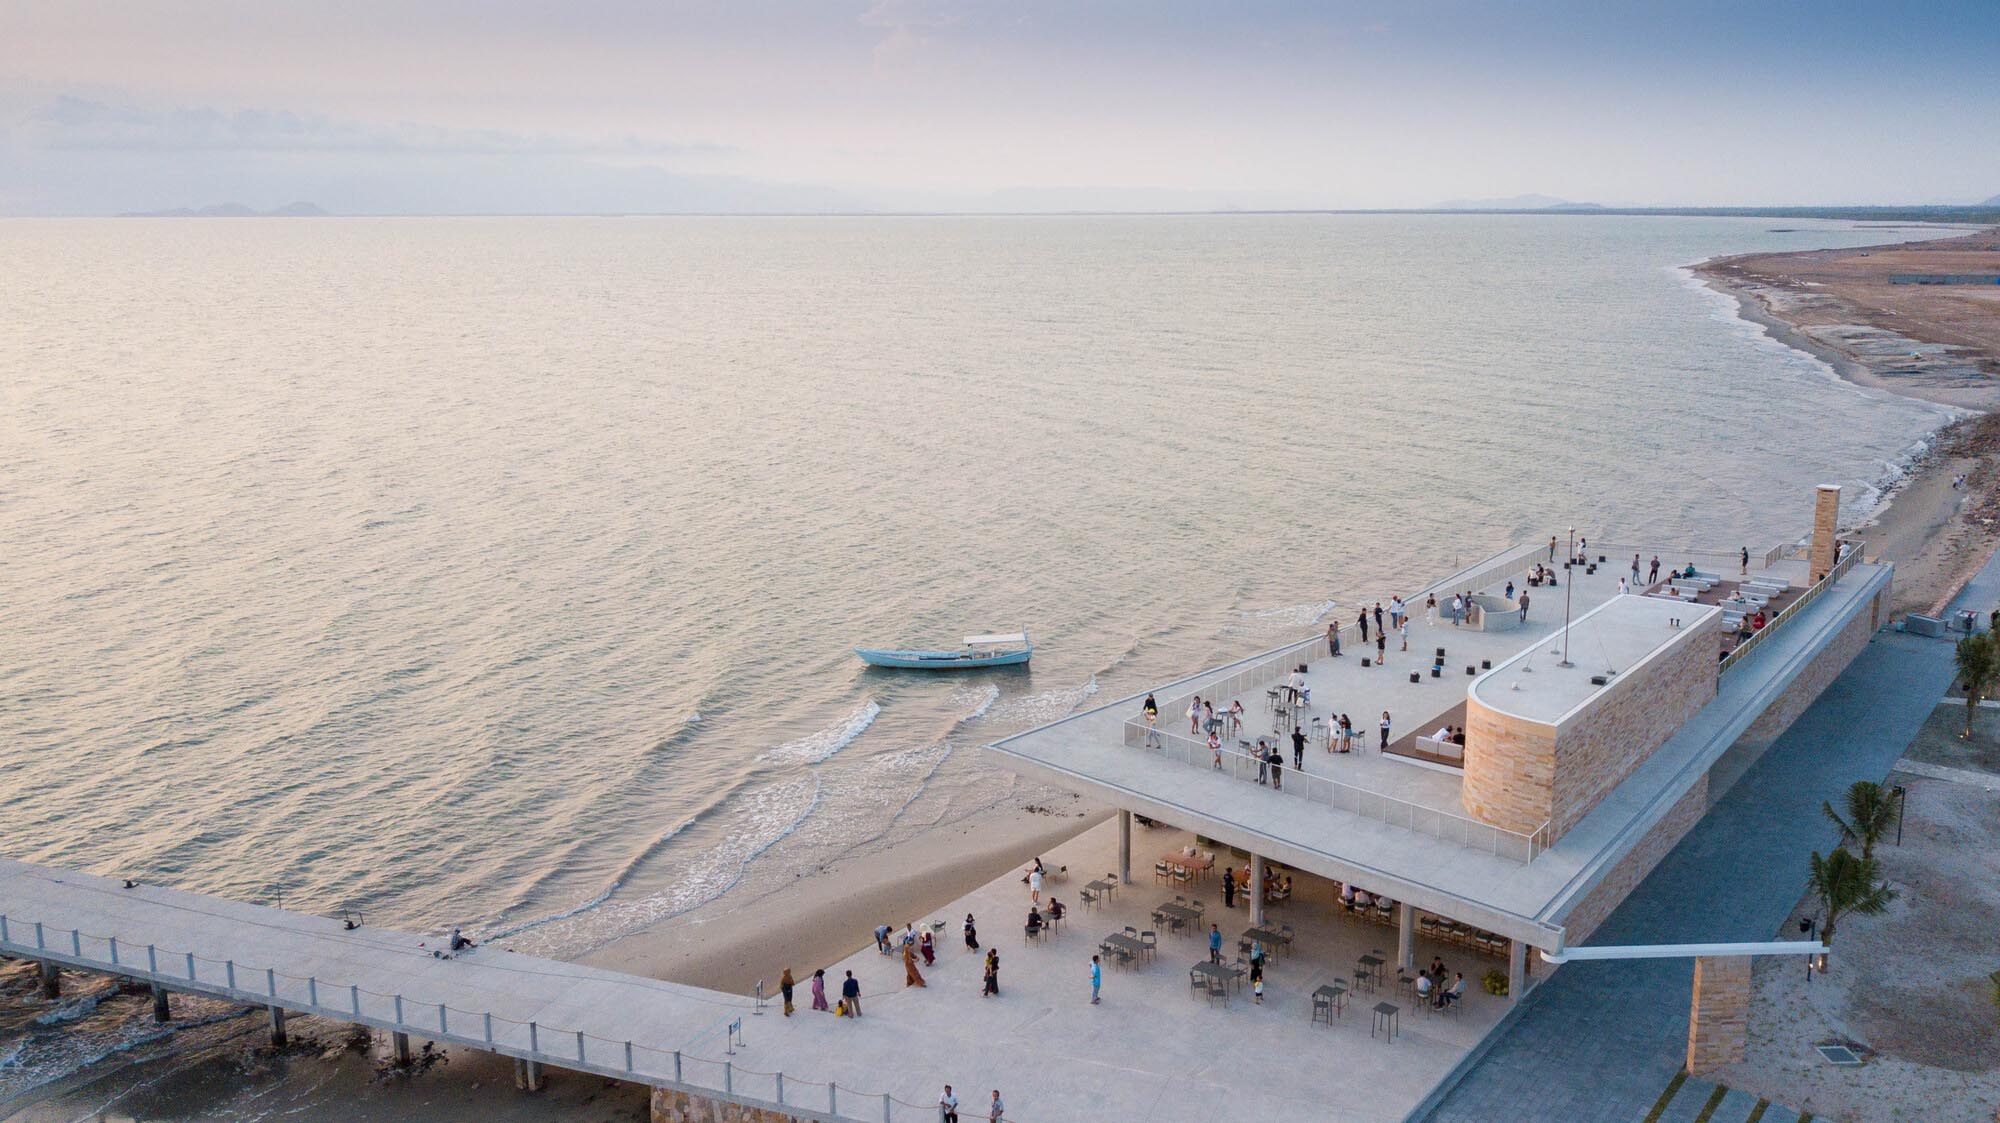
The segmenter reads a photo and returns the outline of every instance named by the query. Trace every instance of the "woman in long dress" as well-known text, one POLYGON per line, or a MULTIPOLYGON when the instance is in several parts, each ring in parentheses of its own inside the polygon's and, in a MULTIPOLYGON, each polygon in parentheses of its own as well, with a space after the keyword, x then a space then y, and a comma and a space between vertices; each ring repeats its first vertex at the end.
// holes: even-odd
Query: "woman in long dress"
POLYGON ((815 970, 811 980, 810 987, 812 998, 812 1009, 819 1011, 827 1011, 829 1007, 826 999, 824 981, 824 970, 815 970))
POLYGON ((934 964, 935 949, 933 935, 928 928, 919 935, 919 947, 924 961, 924 965, 929 966, 934 964))
POLYGON ((974 916, 968 913, 963 926, 965 944, 968 950, 979 950, 980 946, 977 937, 974 916))
POLYGON ((923 987, 927 985, 916 964, 916 955, 914 945, 910 943, 904 943, 902 950, 903 961, 906 972, 906 987, 911 986, 923 987))
POLYGON ((788 966, 783 971, 780 981, 780 986, 783 1002, 783 1013, 785 1017, 790 1017, 794 1011, 794 1000, 795 980, 788 966))
POLYGON ((998 976, 999 966, 997 949, 989 949, 985 962, 984 982, 983 995, 998 996, 998 976))

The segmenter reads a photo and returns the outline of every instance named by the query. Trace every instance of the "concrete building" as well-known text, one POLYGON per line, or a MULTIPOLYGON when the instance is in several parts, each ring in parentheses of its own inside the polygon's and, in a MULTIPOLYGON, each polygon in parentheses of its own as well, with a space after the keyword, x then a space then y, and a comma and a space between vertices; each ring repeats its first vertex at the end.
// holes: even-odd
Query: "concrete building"
POLYGON ((1530 985, 1531 953, 1578 945, 1846 664, 1881 623, 1893 572, 1836 537, 1838 488, 1815 495, 1813 541, 1801 551, 1690 557, 1687 551, 1593 544, 1574 566, 1547 546, 1520 547, 1404 595, 1411 619, 1407 648, 1392 623, 1386 652, 1346 622, 1337 658, 1324 635, 1180 679, 990 745, 1006 767, 1119 809, 1122 875, 1129 881, 1131 817, 1182 828, 1220 850, 1247 857, 1253 885, 1277 867, 1395 901, 1399 967, 1410 968, 1415 937, 1448 933, 1505 956, 1511 995, 1530 985), (1195 696, 1241 718, 1214 722, 1190 722, 1186 708, 1195 696), (1336 731, 1343 712, 1359 734, 1350 753, 1336 731), (1283 750, 1277 776, 1261 761, 1260 743, 1283 750), (1293 730, 1309 738, 1302 768, 1293 764, 1293 730), (1463 745, 1430 735, 1449 727, 1463 729, 1463 745), (1454 622, 1448 609, 1454 596, 1472 608, 1454 622), (1141 713, 1147 696, 1159 706, 1157 723, 1141 713), (1652 580, 1651 557, 1672 568, 1652 580))

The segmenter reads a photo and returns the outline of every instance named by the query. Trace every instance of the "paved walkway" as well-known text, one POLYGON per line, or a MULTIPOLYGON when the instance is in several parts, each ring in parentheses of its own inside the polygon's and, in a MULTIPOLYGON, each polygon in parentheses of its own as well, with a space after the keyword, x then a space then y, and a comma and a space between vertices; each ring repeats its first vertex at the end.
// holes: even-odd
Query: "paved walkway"
MULTIPOLYGON (((1834 836, 1819 807, 1859 779, 1880 780, 1894 766, 1953 678, 1953 645, 1884 630, 1591 937, 1594 945, 1772 939, 1802 893, 1808 855, 1831 845, 1834 836)), ((1684 1059, 1693 961, 1664 960, 1584 961, 1567 966, 1527 996, 1513 1021, 1441 1100, 1421 1109, 1412 1118, 1436 1121, 1642 1119, 1684 1059)), ((2000 556, 1995 556, 1954 603, 1985 611, 2000 595, 2000 556)))

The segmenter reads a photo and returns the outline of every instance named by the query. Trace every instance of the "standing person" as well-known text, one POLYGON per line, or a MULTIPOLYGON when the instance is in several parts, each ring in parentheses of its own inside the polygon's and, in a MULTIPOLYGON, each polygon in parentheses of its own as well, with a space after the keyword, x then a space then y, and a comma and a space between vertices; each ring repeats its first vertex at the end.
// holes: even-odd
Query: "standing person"
POLYGON ((1454 627, 1459 627, 1464 609, 1463 601, 1460 595, 1454 594, 1450 602, 1449 611, 1454 627))
POLYGON ((1100 993, 1102 974, 1100 956, 1092 955, 1089 974, 1091 993, 1091 1005, 1100 1004, 1100 993))
POLYGON ((1434 593, 1428 595, 1425 606, 1427 627, 1435 627, 1436 619, 1437 601, 1434 593))
POLYGON ((860 1005, 860 987, 851 970, 847 970, 842 985, 842 999, 850 1016, 857 1018, 861 1016, 860 1005))
POLYGON ((1369 638, 1369 627, 1367 611, 1364 607, 1357 615, 1357 622, 1363 644, 1366 645, 1369 638))
POLYGON ((1272 785, 1277 790, 1282 790, 1282 777, 1283 755, 1274 741, 1268 750, 1267 760, 1270 766, 1272 785))
POLYGON ((999 996, 998 974, 999 970, 999 958, 996 949, 989 949, 985 962, 984 982, 986 995, 999 996))
POLYGON ((1386 645, 1387 641, 1386 632, 1378 630, 1376 637, 1377 655, 1377 666, 1385 664, 1386 645))
POLYGON ((1349 715, 1343 712, 1340 716, 1339 722, 1341 731, 1341 753, 1351 753, 1353 744, 1354 732, 1353 724, 1349 715))
POLYGON ((812 1009, 823 1012, 829 1009, 825 992, 824 969, 816 969, 810 983, 810 990, 812 997, 812 1009))
POLYGON ((906 986, 926 987, 927 983, 916 965, 916 955, 913 943, 904 943, 902 950, 902 956, 906 974, 906 986))
POLYGON ((1043 881, 1043 874, 1039 864, 1029 873, 1029 882, 1032 905, 1039 905, 1043 881))
POLYGON ((1749 557, 1747 546, 1743 546, 1741 551, 1740 560, 1740 571, 1742 576, 1747 576, 1749 557))
POLYGON ((1336 618, 1327 625, 1327 638, 1331 657, 1341 657, 1339 634, 1340 625, 1336 618))
POLYGON ((1233 870, 1225 869, 1222 883, 1225 909, 1234 909, 1235 885, 1233 870))
POLYGON ((1212 923, 1208 938, 1209 952, 1209 962, 1219 965, 1222 961, 1221 952, 1223 940, 1218 924, 1212 923))
POLYGON ((1640 581, 1641 573, 1641 559, 1640 554, 1635 553, 1631 563, 1631 581, 1633 585, 1637 585, 1640 581))
POLYGON ((1398 629, 1401 641, 1401 646, 1400 650, 1403 652, 1408 652, 1409 619, 1405 615, 1398 624, 1398 629))
POLYGON ((1142 706, 1142 711, 1149 723, 1156 720, 1158 715, 1158 704, 1153 694, 1149 692, 1142 706))
POLYGON ((1382 605, 1379 601, 1375 603, 1373 611, 1375 627, 1379 635, 1384 629, 1384 610, 1382 605))
POLYGON ((1526 590, 1523 590, 1520 595, 1518 601, 1520 617, 1521 622, 1525 623, 1527 619, 1530 602, 1530 597, 1526 590))
POLYGON ((1222 767, 1221 747, 1222 743, 1217 732, 1211 731, 1208 737, 1208 745, 1212 753, 1212 768, 1219 771, 1222 767))
POLYGON ((1191 701, 1187 710, 1187 716, 1190 722, 1190 735, 1200 733, 1201 700, 1197 694, 1191 701))
POLYGON ((989 1113, 989 1123, 1000 1123, 1003 1119, 1004 1107, 999 1090, 993 1090, 989 1113))
POLYGON ((964 942, 968 950, 978 950, 980 946, 977 937, 974 914, 968 913, 963 924, 964 942))
POLYGON ((1380 722, 1380 749, 1385 750, 1389 742, 1392 725, 1390 711, 1384 710, 1380 722))
POLYGON ((884 955, 891 955, 890 940, 891 927, 885 923, 877 926, 874 932, 878 953, 884 955))
POLYGON ((1548 554, 1548 561, 1552 564, 1557 547, 1557 538, 1553 536, 1549 539, 1548 554))
POLYGON ((958 1123, 958 1114, 957 1110, 959 1102, 952 1089, 952 1085, 946 1084, 939 1100, 940 1114, 940 1123, 958 1123))
POLYGON ((1307 739, 1301 728, 1296 725, 1291 735, 1294 765, 1295 769, 1302 769, 1304 752, 1307 739))
POLYGON ((1649 585, 1657 583, 1660 566, 1660 559, 1656 554, 1652 559, 1649 568, 1649 573, 1647 581, 1649 585))
POLYGON ((783 1003, 783 1013, 785 1017, 790 1017, 794 1011, 794 997, 795 981, 790 968, 786 966, 781 974, 780 987, 783 1003))
POLYGON ((1630 591, 1630 587, 1626 578, 1620 577, 1618 587, 1618 595, 1627 595, 1630 591))
POLYGON ((1250 969, 1250 977, 1256 1004, 1262 1004, 1264 970, 1262 956, 1253 956, 1250 969))
POLYGON ((1269 776, 1268 769, 1268 757, 1264 740, 1259 739, 1256 746, 1255 755, 1258 762, 1258 777, 1257 781, 1260 785, 1268 783, 1269 776))
POLYGON ((1405 605, 1400 596, 1392 596, 1390 607, 1391 620, 1393 624, 1399 627, 1402 625, 1405 615, 1405 605))
POLYGON ((924 965, 929 966, 934 964, 935 958, 935 946, 932 930, 928 927, 920 933, 918 945, 924 961, 924 965))

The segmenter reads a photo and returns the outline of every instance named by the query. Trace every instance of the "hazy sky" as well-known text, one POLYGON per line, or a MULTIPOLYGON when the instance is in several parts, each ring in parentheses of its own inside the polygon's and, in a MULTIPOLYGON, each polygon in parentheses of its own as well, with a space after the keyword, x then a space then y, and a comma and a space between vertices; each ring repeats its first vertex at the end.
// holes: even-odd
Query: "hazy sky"
POLYGON ((1285 3, 1067 2, 528 0, 0 0, 0 213, 97 213, 239 201, 263 208, 302 198, 341 212, 1386 207, 1529 193, 1629 205, 1968 202, 2000 191, 2000 0, 1971 3, 1285 3))

